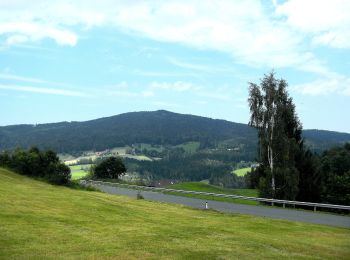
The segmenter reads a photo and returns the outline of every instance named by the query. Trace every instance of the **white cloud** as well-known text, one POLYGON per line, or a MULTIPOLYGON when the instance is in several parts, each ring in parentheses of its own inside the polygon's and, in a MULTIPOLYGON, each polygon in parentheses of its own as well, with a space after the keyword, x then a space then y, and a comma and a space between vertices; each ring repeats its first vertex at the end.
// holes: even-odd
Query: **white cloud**
POLYGON ((0 34, 9 35, 6 41, 7 44, 11 44, 22 43, 28 41, 37 41, 41 40, 45 38, 50 38, 54 40, 61 45, 67 45, 74 46, 77 42, 78 36, 74 33, 68 30, 63 29, 45 25, 39 23, 31 22, 10 22, 6 23, 0 23, 0 34))
POLYGON ((142 95, 145 97, 153 97, 155 95, 153 91, 149 90, 145 90, 147 91, 142 92, 142 95))
MULTIPOLYGON (((182 0, 154 1, 122 1, 102 0, 97 2, 90 0, 80 1, 60 0, 47 2, 43 0, 29 1, 18 1, 0 2, 0 34, 5 35, 7 44, 13 44, 28 41, 38 41, 48 37, 60 44, 74 46, 78 40, 78 34, 77 30, 90 28, 94 26, 113 26, 125 32, 136 33, 155 40, 182 44, 201 49, 218 50, 232 55, 238 62, 254 66, 275 68, 290 67, 315 71, 320 70, 319 60, 309 51, 310 43, 319 44, 340 48, 350 47, 350 32, 350 0, 290 0, 280 4, 276 1, 269 2, 252 0, 240 1, 223 0, 219 1, 203 1, 199 0, 189 1, 182 0), (272 4, 267 8, 268 3, 272 4)), ((177 65, 197 70, 207 69, 198 65, 181 63, 177 61, 177 65)), ((328 66, 323 63, 323 71, 328 66)))
POLYGON ((125 90, 113 90, 115 91, 111 90, 113 91, 106 91, 107 95, 110 96, 127 97, 138 97, 140 94, 139 93, 125 90))
POLYGON ((190 82, 177 81, 173 82, 155 82, 157 81, 151 83, 145 93, 150 94, 147 96, 156 96, 156 94, 159 94, 159 91, 171 91, 181 93, 189 93, 198 97, 202 97, 224 101, 228 101, 231 100, 231 96, 230 87, 227 86, 214 88, 208 91, 208 89, 190 82))
POLYGON ((6 40, 6 44, 9 45, 13 45, 23 43, 29 41, 28 37, 20 34, 16 34, 9 36, 6 40))
POLYGON ((10 72, 3 71, 6 73, 0 73, 0 79, 2 79, 7 81, 11 81, 18 82, 16 81, 25 82, 40 84, 44 84, 54 86, 73 87, 69 84, 59 82, 55 82, 49 81, 43 79, 30 77, 23 76, 9 73, 10 72))
POLYGON ((0 73, 0 79, 11 80, 17 81, 21 81, 35 83, 48 83, 48 82, 41 79, 28 77, 18 76, 20 75, 15 75, 7 73, 0 73))
POLYGON ((209 73, 233 73, 235 72, 232 65, 232 68, 228 67, 224 67, 219 65, 206 65, 193 63, 182 61, 178 59, 172 57, 168 57, 167 60, 172 64, 178 67, 182 68, 187 69, 209 73))
POLYGON ((313 37, 313 43, 320 44, 338 48, 350 48, 349 38, 350 36, 350 1, 346 0, 289 0, 277 7, 276 12, 279 15, 287 17, 287 23, 293 28, 309 34, 313 37))
POLYGON ((68 90, 53 88, 46 88, 29 86, 9 85, 0 85, 0 89, 15 91, 28 92, 46 94, 55 95, 70 96, 83 97, 87 97, 88 95, 82 92, 76 91, 68 90))
POLYGON ((0 4, 0 34, 6 34, 8 44, 26 40, 35 41, 45 38, 52 38, 59 44, 75 45, 78 38, 77 34, 71 30, 77 26, 88 28, 94 26, 111 25, 127 32, 138 33, 154 40, 179 43, 203 49, 219 50, 230 54, 244 63, 252 65, 276 67, 295 66, 303 62, 303 51, 299 49, 303 38, 289 29, 283 22, 277 22, 271 18, 260 1, 253 0, 237 1, 223 0, 219 2, 213 1, 172 1, 115 1, 109 0, 97 1, 44 1, 39 0, 35 1, 15 1, 11 3, 0 4))
POLYGON ((350 96, 350 78, 338 75, 337 77, 320 79, 307 83, 297 85, 293 86, 293 90, 294 90, 304 95, 313 95, 311 96, 323 95, 336 94, 341 95, 350 96))

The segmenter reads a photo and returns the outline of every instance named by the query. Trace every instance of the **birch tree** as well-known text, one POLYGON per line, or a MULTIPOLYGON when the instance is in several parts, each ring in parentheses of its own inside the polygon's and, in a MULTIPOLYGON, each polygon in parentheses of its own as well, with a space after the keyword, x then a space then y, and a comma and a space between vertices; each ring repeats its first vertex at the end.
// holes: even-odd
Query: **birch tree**
POLYGON ((262 195, 273 197, 288 198, 293 198, 297 195, 298 177, 298 172, 295 166, 295 155, 302 144, 301 131, 301 125, 295 113, 295 107, 292 100, 288 95, 286 81, 276 79, 274 73, 270 73, 261 80, 260 85, 253 83, 249 83, 249 97, 248 101, 251 115, 249 125, 258 129, 258 160, 260 164, 259 171, 261 173, 261 185, 262 195), (268 183, 268 187, 266 187, 265 183, 268 183))

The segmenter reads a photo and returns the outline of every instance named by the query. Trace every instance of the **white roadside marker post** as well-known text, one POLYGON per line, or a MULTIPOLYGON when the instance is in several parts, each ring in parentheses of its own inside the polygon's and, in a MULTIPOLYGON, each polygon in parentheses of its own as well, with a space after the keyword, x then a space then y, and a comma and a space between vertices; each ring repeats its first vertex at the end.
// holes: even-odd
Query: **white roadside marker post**
POLYGON ((208 204, 209 203, 205 202, 205 209, 208 209, 208 204))

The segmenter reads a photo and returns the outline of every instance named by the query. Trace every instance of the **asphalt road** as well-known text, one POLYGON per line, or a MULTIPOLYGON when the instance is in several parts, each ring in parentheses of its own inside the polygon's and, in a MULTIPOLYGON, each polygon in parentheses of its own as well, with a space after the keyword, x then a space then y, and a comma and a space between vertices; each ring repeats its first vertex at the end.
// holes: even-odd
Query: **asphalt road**
MULTIPOLYGON (((228 213, 235 213, 246 214, 279 219, 304 222, 350 228, 350 217, 348 216, 335 215, 331 214, 288 209, 278 208, 274 208, 266 206, 260 206, 246 205, 234 203, 198 199, 186 197, 165 194, 157 192, 147 191, 141 191, 142 196, 147 200, 185 205, 193 208, 204 209, 206 201, 208 204, 208 208, 218 211, 228 213)), ((136 198, 138 191, 136 190, 106 185, 94 184, 93 186, 107 193, 120 195, 124 195, 136 198)))

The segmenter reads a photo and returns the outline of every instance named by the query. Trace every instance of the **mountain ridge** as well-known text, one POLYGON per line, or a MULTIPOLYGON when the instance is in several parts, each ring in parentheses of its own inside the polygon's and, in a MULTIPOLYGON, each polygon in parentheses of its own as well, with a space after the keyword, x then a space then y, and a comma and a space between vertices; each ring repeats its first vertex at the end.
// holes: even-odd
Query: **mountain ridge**
MULTIPOLYGON (((59 152, 65 152, 91 150, 100 150, 120 146, 131 145, 137 143, 146 143, 163 145, 167 144, 171 145, 175 145, 191 141, 198 141, 204 146, 211 146, 218 142, 230 139, 234 139, 238 142, 248 145, 256 145, 257 140, 256 131, 246 124, 233 122, 221 119, 216 119, 188 114, 184 114, 176 113, 165 110, 158 110, 156 111, 149 111, 131 112, 84 121, 66 121, 54 123, 36 124, 25 124, 4 126, 0 127, 0 150, 11 149, 18 147, 28 147, 35 145, 47 149, 53 149, 59 152)), ((331 146, 341 144, 350 140, 350 134, 333 131, 311 129, 302 131, 308 143, 315 151, 326 149, 331 146)))

